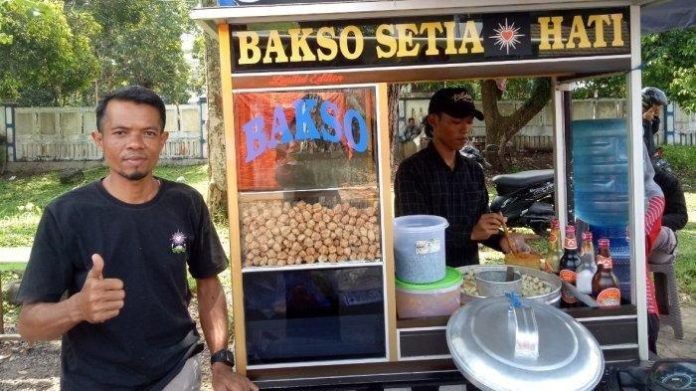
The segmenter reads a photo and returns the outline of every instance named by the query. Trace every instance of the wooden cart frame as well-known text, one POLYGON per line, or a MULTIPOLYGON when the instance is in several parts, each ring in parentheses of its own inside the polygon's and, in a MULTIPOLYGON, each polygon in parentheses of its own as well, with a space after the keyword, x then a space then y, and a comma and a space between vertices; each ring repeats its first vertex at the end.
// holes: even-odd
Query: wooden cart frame
MULTIPOLYGON (((602 75, 625 73, 627 86, 630 214, 632 305, 615 310, 578 310, 571 313, 592 331, 599 340, 608 361, 648 359, 645 273, 642 138, 641 105, 640 6, 655 1, 649 0, 572 1, 550 0, 544 1, 397 0, 387 1, 324 2, 205 8, 193 10, 192 16, 219 44, 227 155, 227 169, 233 302, 235 349, 238 372, 247 374, 264 388, 321 387, 336 389, 341 384, 370 388, 378 384, 413 384, 435 382, 456 382, 461 377, 452 364, 443 341, 447 318, 409 321, 397 320, 395 305, 394 256, 392 251, 393 211, 389 180, 382 180, 379 193, 382 212, 382 237, 385 290, 386 357, 380 362, 319 366, 313 364, 281 366, 256 370, 248 367, 246 351, 239 214, 235 124, 233 108, 233 92, 258 88, 272 88, 278 84, 290 87, 368 84, 376 86, 377 96, 380 178, 390 178, 389 134, 390 130, 387 83, 528 76, 551 76, 553 83, 555 181, 559 184, 566 183, 571 90, 573 82, 602 75), (252 66, 239 70, 239 53, 234 52, 234 28, 245 24, 296 21, 357 24, 364 20, 475 14, 480 15, 540 12, 559 13, 577 11, 589 15, 595 10, 600 14, 608 9, 623 11, 630 21, 626 24, 627 42, 615 54, 598 51, 594 54, 525 59, 499 59, 449 63, 364 65, 360 67, 323 67, 319 62, 308 67, 268 68, 256 72, 252 66), (413 345, 428 346, 425 353, 413 345)), ((567 224, 567 186, 556 186, 556 206, 562 228, 567 224)))

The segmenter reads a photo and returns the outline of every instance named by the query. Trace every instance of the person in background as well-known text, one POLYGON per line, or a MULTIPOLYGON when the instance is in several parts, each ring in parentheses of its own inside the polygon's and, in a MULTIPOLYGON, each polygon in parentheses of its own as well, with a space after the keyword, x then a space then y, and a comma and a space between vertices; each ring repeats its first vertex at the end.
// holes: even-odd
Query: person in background
MULTIPOLYGON (((478 244, 483 244, 499 251, 509 252, 508 242, 501 231, 506 219, 501 214, 490 213, 488 195, 482 168, 478 163, 463 156, 459 152, 468 140, 474 119, 483 120, 483 113, 476 109, 470 92, 464 88, 445 88, 437 91, 430 99, 426 124, 426 134, 432 139, 427 147, 402 162, 397 171, 394 184, 396 216, 423 214, 436 215, 446 218, 449 224, 445 236, 446 265, 456 267, 479 263, 478 244)), ((438 390, 438 386, 413 386, 412 391, 423 391, 438 390)), ((512 239, 520 249, 528 248, 520 236, 514 235, 512 239)))
POLYGON ((422 131, 419 138, 418 147, 418 151, 422 150, 428 147, 428 146, 432 140, 432 129, 427 121, 427 115, 420 120, 420 127, 422 131))
POLYGON ((165 105, 159 96, 149 89, 135 86, 113 92, 105 96, 96 109, 98 131, 92 133, 93 140, 102 151, 109 170, 106 177, 62 195, 47 205, 40 222, 18 296, 23 305, 18 324, 20 335, 29 342, 62 338, 61 361, 61 390, 199 390, 201 381, 200 356, 203 346, 188 309, 191 293, 188 286, 186 268, 195 279, 201 325, 210 352, 213 389, 241 391, 258 390, 247 378, 234 372, 234 358, 228 347, 228 320, 225 294, 217 275, 227 268, 227 260, 203 199, 197 191, 187 185, 155 177, 153 172, 167 139, 165 105))
MULTIPOLYGON (((682 229, 686 224, 688 220, 688 214, 683 190, 679 181, 674 173, 665 169, 661 169, 656 167, 655 172, 654 180, 660 187, 664 195, 664 211, 661 218, 661 227, 653 241, 651 249, 647 258, 649 264, 657 265, 674 263, 677 255, 677 240, 676 231, 682 229)), ((660 286, 662 290, 660 294, 663 300, 659 300, 655 291, 658 310, 660 305, 665 305, 665 291, 666 283, 663 275, 655 274, 656 285, 660 286), (661 282, 658 278, 662 278, 661 282)), ((649 328, 649 345, 651 350, 656 353, 656 343, 659 336, 651 334, 649 328)), ((652 318, 651 322, 657 322, 657 330, 655 334, 659 331, 659 318, 656 320, 652 318)))
MULTIPOLYGON (((431 128, 425 132, 432 135, 432 140, 427 147, 402 162, 397 171, 395 179, 395 208, 397 216, 420 214, 438 215, 448 220, 449 226, 446 230, 446 245, 445 249, 447 265, 454 267, 479 263, 478 248, 479 242, 500 251, 509 251, 508 244, 500 230, 506 219, 500 214, 490 213, 483 171, 477 163, 462 156, 459 152, 468 139, 474 119, 483 120, 483 114, 475 108, 470 92, 464 88, 445 88, 437 91, 430 99, 426 124, 431 128)), ((514 242, 521 242, 520 247, 524 246, 524 241, 517 237, 514 242)))
MULTIPOLYGON (((661 231, 662 217, 665 207, 665 197, 659 185, 654 181, 655 173, 652 160, 654 153, 654 139, 652 131, 654 124, 661 107, 667 104, 667 99, 662 91, 653 87, 647 87, 642 90, 643 110, 643 131, 644 141, 643 146, 645 201, 645 214, 644 221, 646 253, 646 270, 647 268, 647 261, 661 231)), ((659 313, 653 280, 650 275, 646 272, 646 287, 648 314, 648 336, 649 350, 657 354, 656 344, 659 333, 659 313)))
POLYGON ((643 140, 651 160, 654 164, 656 149, 654 135, 659 131, 660 123, 660 115, 663 109, 668 103, 666 94, 658 88, 654 87, 646 87, 641 90, 643 114, 643 140))
POLYGON ((654 264, 665 264, 674 262, 676 255, 677 240, 676 231, 683 229, 688 221, 688 213, 684 193, 680 181, 674 173, 663 169, 656 169, 654 180, 660 186, 665 198, 665 206, 661 222, 661 229, 654 243, 648 259, 649 263, 654 264))
POLYGON ((421 127, 417 125, 415 119, 411 117, 407 119, 407 124, 404 129, 402 134, 399 135, 399 140, 401 144, 401 151, 404 160, 418 151, 418 145, 416 144, 416 140, 420 135, 422 131, 421 127))

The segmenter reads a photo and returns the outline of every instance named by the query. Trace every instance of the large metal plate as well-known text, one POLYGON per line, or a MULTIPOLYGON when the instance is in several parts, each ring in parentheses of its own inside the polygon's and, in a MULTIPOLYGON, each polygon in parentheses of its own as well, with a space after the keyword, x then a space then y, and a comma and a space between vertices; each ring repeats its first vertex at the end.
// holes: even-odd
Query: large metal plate
POLYGON ((510 325, 509 303, 506 297, 478 299, 460 309, 450 318, 447 328, 447 343, 455 363, 465 377, 480 389, 500 391, 537 390, 592 390, 599 381, 603 372, 604 360, 598 343, 587 329, 564 312, 554 307, 523 299, 523 304, 532 308, 538 327, 538 357, 532 358, 516 355, 514 319, 510 325))

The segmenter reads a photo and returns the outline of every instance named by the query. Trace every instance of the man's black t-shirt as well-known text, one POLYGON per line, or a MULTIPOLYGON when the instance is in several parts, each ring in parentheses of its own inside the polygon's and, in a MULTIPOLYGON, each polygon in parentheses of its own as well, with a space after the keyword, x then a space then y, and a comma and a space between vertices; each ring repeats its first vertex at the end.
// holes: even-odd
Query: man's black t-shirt
MULTIPOLYGON (((440 156, 431 142, 427 147, 408 158, 401 163, 396 174, 394 185, 395 191, 395 207, 397 216, 421 214, 437 215, 446 218, 449 224, 446 230, 446 262, 448 266, 456 267, 478 263, 478 243, 471 240, 471 233, 482 214, 489 213, 488 198, 483 171, 477 163, 456 153, 454 170, 450 168, 440 156)), ((482 242, 486 246, 499 250, 501 235, 497 234, 482 242)))
POLYGON ((227 261, 216 233, 211 223, 208 210, 200 194, 187 185, 161 180, 161 186, 155 198, 144 204, 126 204, 111 196, 99 181, 65 194, 48 205, 42 217, 18 296, 23 303, 57 302, 66 290, 70 296, 80 291, 92 264, 91 255, 98 252, 104 259, 104 278, 117 278, 123 280, 125 293, 124 306, 118 316, 100 324, 79 323, 62 337, 62 390, 84 390, 161 389, 176 375, 185 361, 201 347, 198 333, 187 309, 191 294, 187 286, 186 266, 194 278, 212 277, 226 268, 227 261))

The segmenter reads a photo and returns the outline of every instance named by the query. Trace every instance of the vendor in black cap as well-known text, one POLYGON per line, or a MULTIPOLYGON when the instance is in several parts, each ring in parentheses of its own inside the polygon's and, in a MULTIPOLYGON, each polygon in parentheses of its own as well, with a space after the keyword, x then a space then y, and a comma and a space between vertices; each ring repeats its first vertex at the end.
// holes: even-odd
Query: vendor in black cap
MULTIPOLYGON (((501 214, 490 213, 483 171, 477 163, 461 155, 459 151, 468 139, 474 119, 483 120, 483 113, 475 108, 470 92, 464 88, 446 88, 438 90, 431 98, 425 124, 432 129, 432 141, 428 146, 402 162, 397 171, 395 181, 395 208, 397 216, 421 214, 437 215, 446 218, 449 223, 446 233, 446 264, 455 267, 479 263, 478 246, 479 242, 499 251, 508 251, 508 243, 504 239, 500 229, 505 221, 501 214)), ((516 243, 522 239, 516 238, 516 243)))

